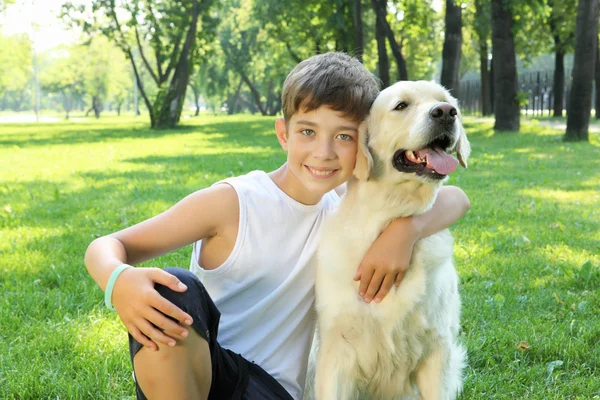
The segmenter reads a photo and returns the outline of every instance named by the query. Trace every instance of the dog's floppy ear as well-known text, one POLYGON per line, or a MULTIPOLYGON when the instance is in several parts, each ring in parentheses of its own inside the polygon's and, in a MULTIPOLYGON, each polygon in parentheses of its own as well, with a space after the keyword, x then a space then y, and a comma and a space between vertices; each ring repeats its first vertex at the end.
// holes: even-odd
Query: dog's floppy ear
POLYGON ((456 145, 456 150, 458 159, 461 165, 465 168, 467 168, 467 160, 471 152, 471 147, 469 142, 467 138, 465 129, 461 125, 460 128, 461 131, 456 145))
POLYGON ((368 180, 373 166, 373 159, 370 153, 368 146, 368 121, 363 121, 359 126, 358 144, 358 148, 356 162, 354 170, 354 175, 357 179, 362 180, 368 180))

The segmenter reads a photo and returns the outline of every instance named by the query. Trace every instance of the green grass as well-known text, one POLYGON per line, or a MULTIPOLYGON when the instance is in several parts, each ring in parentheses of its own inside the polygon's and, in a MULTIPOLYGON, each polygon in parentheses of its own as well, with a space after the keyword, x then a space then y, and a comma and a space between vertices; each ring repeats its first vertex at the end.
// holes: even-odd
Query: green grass
MULTIPOLYGON (((0 126, 0 159, 3 165, 0 180, 0 398, 122 398, 134 395, 125 331, 116 315, 104 309, 101 291, 89 277, 81 260, 89 241, 159 213, 185 195, 225 177, 241 174, 253 169, 273 170, 286 159, 273 134, 273 118, 253 117, 204 117, 185 121, 182 128, 155 132, 148 129, 146 118, 111 117, 79 123, 39 124, 8 124, 0 126)), ((473 150, 469 169, 456 172, 450 182, 464 188, 471 200, 471 211, 454 227, 456 264, 461 278, 463 340, 470 354, 462 399, 589 399, 600 395, 600 267, 600 137, 592 133, 592 143, 562 143, 562 132, 524 121, 522 134, 493 134, 491 121, 470 119, 466 124, 473 150), (530 344, 527 351, 517 349, 521 340, 530 344)), ((189 266, 189 247, 145 264, 153 266, 189 266)))

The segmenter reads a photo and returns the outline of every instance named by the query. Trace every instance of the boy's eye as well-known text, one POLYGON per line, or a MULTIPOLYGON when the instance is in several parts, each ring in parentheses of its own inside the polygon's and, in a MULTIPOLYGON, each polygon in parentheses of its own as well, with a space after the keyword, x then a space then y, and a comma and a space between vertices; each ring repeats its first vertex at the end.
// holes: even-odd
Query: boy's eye
POLYGON ((313 130, 309 129, 304 129, 300 131, 301 133, 302 134, 306 136, 310 136, 314 135, 315 132, 313 130))
POLYGON ((338 137, 343 141, 349 141, 353 139, 354 138, 350 135, 346 134, 340 134, 338 137))

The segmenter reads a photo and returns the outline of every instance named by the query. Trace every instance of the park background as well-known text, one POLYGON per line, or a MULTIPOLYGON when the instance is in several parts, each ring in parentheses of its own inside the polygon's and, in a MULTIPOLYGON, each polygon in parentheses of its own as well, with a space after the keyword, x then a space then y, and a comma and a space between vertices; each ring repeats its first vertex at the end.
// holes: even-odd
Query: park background
MULTIPOLYGON (((0 0, 0 399, 68 398, 134 398, 126 332, 117 316, 104 308, 102 293, 88 275, 82 261, 86 246, 95 238, 155 215, 190 193, 223 178, 257 169, 272 170, 286 160, 273 133, 274 120, 280 111, 282 81, 297 62, 318 52, 344 50, 360 58, 385 86, 402 79, 440 81, 460 99, 473 152, 468 169, 455 172, 448 182, 464 189, 473 204, 468 214, 452 228, 463 303, 461 339, 470 354, 462 399, 600 399, 600 189, 599 82, 597 0, 392 0, 226 0, 84 1, 0 0)), ((143 264, 161 267, 189 265, 190 249, 185 248, 143 264)))

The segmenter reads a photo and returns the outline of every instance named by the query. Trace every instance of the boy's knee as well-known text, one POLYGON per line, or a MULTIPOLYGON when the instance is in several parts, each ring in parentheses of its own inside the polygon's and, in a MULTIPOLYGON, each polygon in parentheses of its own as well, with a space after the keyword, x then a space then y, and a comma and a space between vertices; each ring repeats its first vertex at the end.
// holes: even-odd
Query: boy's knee
POLYGON ((188 269, 177 267, 170 267, 163 269, 170 274, 175 276, 183 283, 187 286, 198 284, 202 285, 200 281, 196 275, 188 269))
POLYGON ((190 300, 194 301, 201 297, 204 292, 204 287, 196 275, 189 270, 176 267, 170 267, 163 270, 172 275, 176 276, 179 280, 181 282, 187 286, 187 290, 183 292, 178 292, 173 290, 166 286, 156 283, 155 288, 159 294, 177 306, 181 308, 190 302, 190 300))

